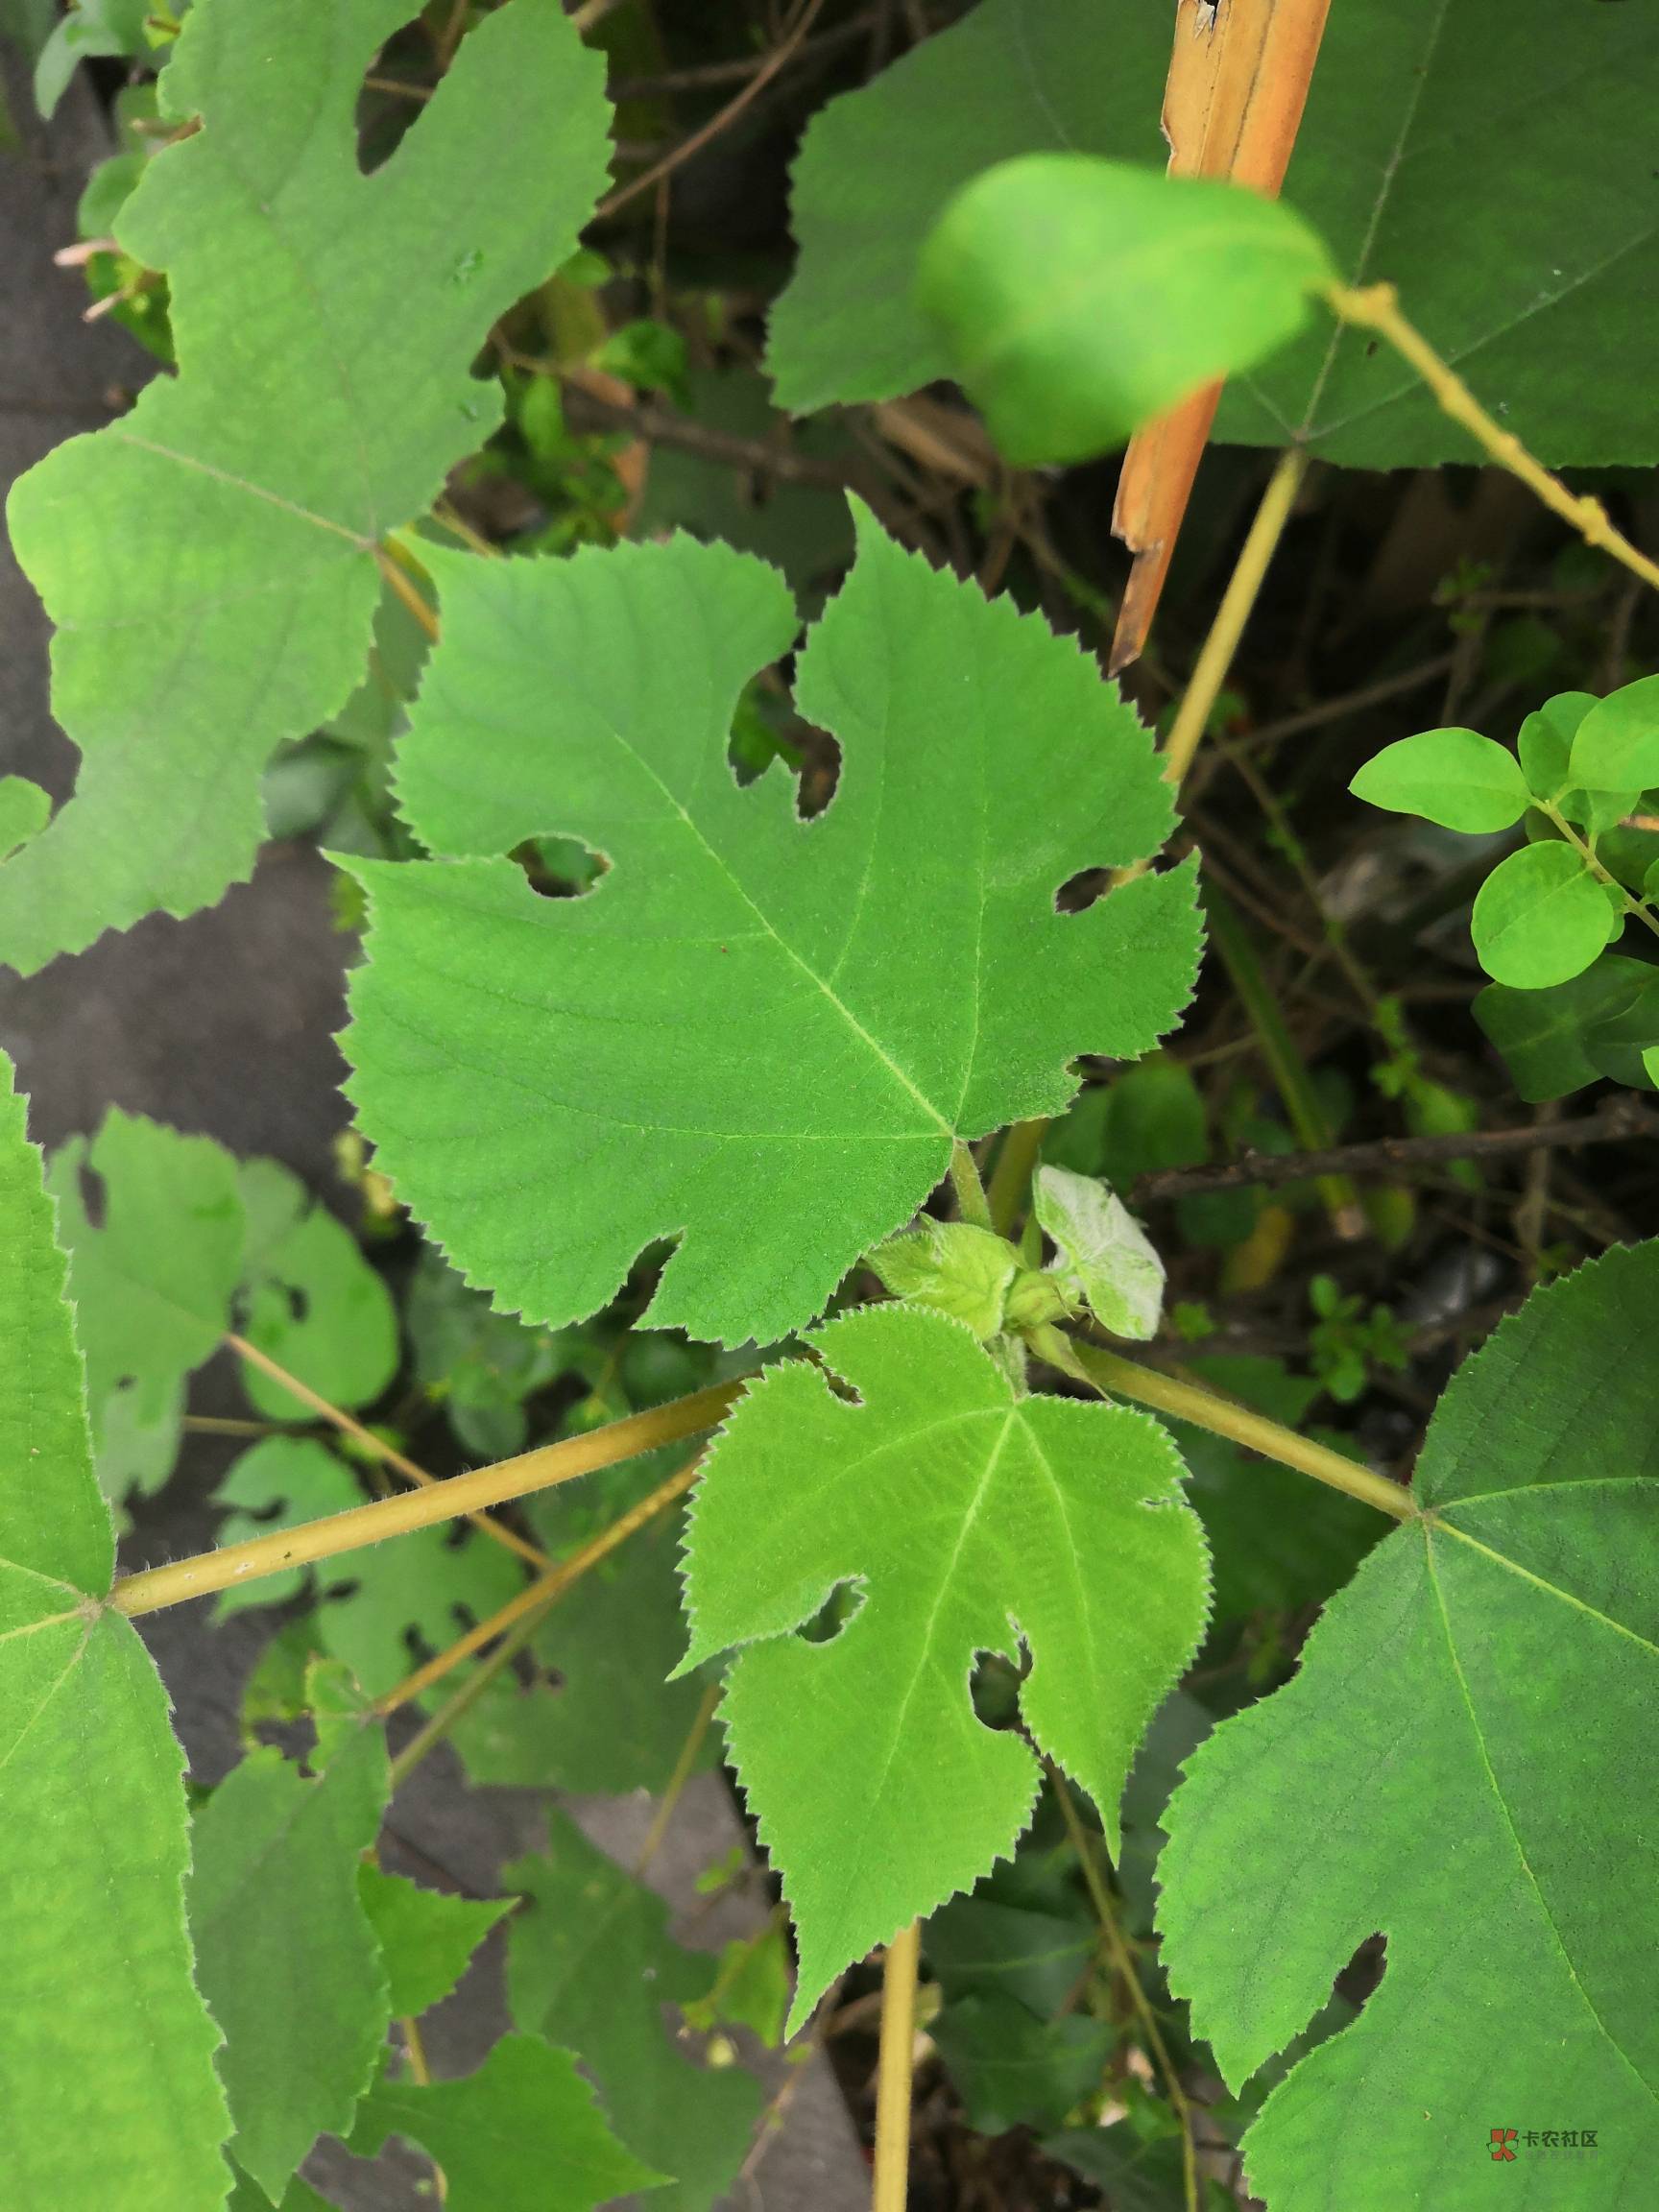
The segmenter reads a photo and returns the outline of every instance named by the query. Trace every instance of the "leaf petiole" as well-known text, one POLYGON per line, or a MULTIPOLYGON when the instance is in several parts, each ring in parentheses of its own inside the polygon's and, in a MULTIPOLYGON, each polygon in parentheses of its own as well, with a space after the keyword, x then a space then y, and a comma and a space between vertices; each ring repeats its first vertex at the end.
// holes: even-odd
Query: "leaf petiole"
POLYGON ((1127 1359, 1101 1347, 1081 1343, 1048 1323, 1029 1333, 1031 1349, 1046 1362, 1104 1396, 1125 1398, 1207 1430, 1305 1474, 1403 1522, 1418 1518, 1419 1510, 1407 1490, 1336 1452, 1193 1383, 1127 1359))

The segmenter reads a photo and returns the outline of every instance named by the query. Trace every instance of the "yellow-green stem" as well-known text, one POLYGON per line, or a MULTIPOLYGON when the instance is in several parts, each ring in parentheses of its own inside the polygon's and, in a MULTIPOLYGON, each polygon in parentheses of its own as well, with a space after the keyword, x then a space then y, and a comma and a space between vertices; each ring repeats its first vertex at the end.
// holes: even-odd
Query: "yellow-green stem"
POLYGON ((1140 1979, 1132 1954, 1118 1925, 1114 1900, 1099 1867, 1092 1839, 1084 1825, 1063 1774, 1051 1762, 1045 1762, 1051 1788, 1059 1806, 1114 1966, 1142 2023, 1155 2063, 1163 2079, 1182 2131, 1185 2212, 1197 2212, 1199 2203, 1192 2109, 1140 1979))
POLYGON ((707 1687, 662 1794, 634 1867, 636 1879, 643 1879, 661 1845, 681 1795, 693 1769, 721 1698, 722 1685, 717 1679, 707 1687))
POLYGON ((1125 1398, 1233 1440, 1247 1449, 1305 1474, 1402 1522, 1417 1518, 1417 1508, 1407 1490, 1335 1452, 1196 1384, 1068 1336, 1050 1324, 1032 1331, 1029 1341, 1039 1357, 1104 1396, 1125 1398))
POLYGON ((873 2212, 904 2212, 907 2195, 916 2002, 921 1927, 919 1920, 892 1939, 884 1959, 878 2059, 873 2201, 873 2212))
POLYGON ((1599 857, 1590 844, 1552 804, 1541 804, 1539 808, 1577 853, 1587 869, 1602 885, 1618 894, 1625 913, 1639 921, 1655 934, 1659 934, 1659 919, 1646 901, 1637 898, 1612 873, 1599 857))
POLYGON ((527 1615, 548 1609, 576 1581, 692 1485, 701 1462, 700 1454, 589 1542, 517 1593, 514 1598, 375 1701, 374 1711, 383 1717, 422 1694, 456 1667, 513 1627, 527 1615))
POLYGON ((1427 387, 1443 412, 1465 428, 1491 459, 1520 478, 1549 509, 1567 522, 1590 544, 1609 554, 1655 589, 1659 589, 1659 565, 1644 554, 1612 524, 1600 501, 1574 493, 1532 456, 1513 433, 1504 429, 1479 403, 1466 384, 1399 311, 1397 292, 1389 283, 1362 287, 1330 286, 1324 294, 1328 304, 1342 323, 1376 332, 1405 359, 1427 387))
POLYGON ((988 1230, 992 1227, 992 1217, 984 1188, 971 1149, 959 1140, 953 1143, 950 1168, 950 1176, 960 1217, 974 1226, 988 1230))
POLYGON ((1016 1122, 1006 1131, 998 1153, 989 1185, 988 1201, 993 1227, 1000 1236, 1010 1236, 1027 1198, 1044 1137, 1051 1123, 1045 1118, 1016 1122))
MULTIPOLYGON (((434 1487, 440 1480, 343 1409, 336 1407, 250 1341, 230 1331, 223 1341, 242 1358, 256 1367, 376 1458, 419 1487, 434 1487)), ((475 1527, 532 1565, 545 1572, 554 1564, 546 1554, 513 1529, 483 1513, 468 1515, 475 1527)))
POLYGON ((1292 508, 1309 462, 1305 450, 1293 446, 1282 454, 1267 486, 1178 709, 1164 750, 1165 779, 1178 786, 1188 771, 1222 686, 1292 508))
POLYGON ((717 1425, 744 1386, 740 1381, 714 1385, 669 1404, 426 1488, 370 1503, 335 1515, 116 1579, 108 1601, 114 1609, 132 1617, 292 1568, 310 1565, 393 1537, 493 1506, 620 1462, 717 1425))

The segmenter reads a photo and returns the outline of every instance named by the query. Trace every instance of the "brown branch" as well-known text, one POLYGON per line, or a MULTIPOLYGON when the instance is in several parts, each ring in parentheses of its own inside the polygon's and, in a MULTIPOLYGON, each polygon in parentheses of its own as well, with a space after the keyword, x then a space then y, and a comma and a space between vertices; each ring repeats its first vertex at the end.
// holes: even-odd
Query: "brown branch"
POLYGON ((1276 1186, 1333 1173, 1387 1178, 1390 1173, 1454 1161, 1499 1158, 1547 1147, 1572 1149, 1598 1143, 1659 1137, 1659 1114, 1631 1096, 1622 1094, 1588 1115, 1568 1120, 1505 1129, 1382 1139, 1297 1153, 1273 1154, 1251 1149, 1226 1165, 1151 1171, 1135 1180, 1129 1193, 1138 1203, 1257 1185, 1276 1186))
POLYGON ((653 444, 663 445, 714 464, 768 477, 779 482, 844 492, 854 480, 852 471, 835 462, 805 456, 784 445, 722 430, 656 401, 617 402, 596 394, 589 386, 566 375, 564 391, 565 411, 569 427, 579 432, 617 430, 653 444))
POLYGON ((638 195, 662 181, 722 134, 789 62, 805 39, 823 4, 823 0, 804 0, 787 34, 739 92, 704 125, 695 130, 648 169, 609 194, 596 210, 597 220, 609 219, 638 195))

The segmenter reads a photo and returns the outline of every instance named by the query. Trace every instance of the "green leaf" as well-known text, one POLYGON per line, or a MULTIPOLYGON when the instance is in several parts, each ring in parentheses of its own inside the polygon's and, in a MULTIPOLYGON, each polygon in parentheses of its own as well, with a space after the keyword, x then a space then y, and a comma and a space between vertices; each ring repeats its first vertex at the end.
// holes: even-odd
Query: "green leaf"
POLYGON ((995 441, 1009 460, 1023 466, 1082 460, 1114 449, 1138 428, 1213 380, 1252 367, 1283 346, 1308 323, 1310 295, 1333 278, 1328 257, 1317 236, 1285 204, 1208 178, 1176 178, 1079 154, 1032 154, 990 170, 952 198, 922 250, 916 294, 923 312, 944 334, 953 373, 984 414, 995 441))
POLYGON ((277 744, 311 731, 342 707, 361 675, 379 589, 374 544, 428 507, 453 465, 483 444, 501 419, 499 389, 472 378, 472 361, 494 320, 567 257, 606 175, 604 67, 555 0, 514 0, 480 22, 388 161, 363 175, 353 119, 366 67, 409 13, 408 0, 335 0, 325 36, 296 36, 288 0, 196 0, 159 85, 163 119, 203 124, 151 160, 118 222, 121 246, 142 265, 167 271, 180 373, 154 378, 121 421, 60 447, 17 483, 9 509, 16 552, 56 623, 54 713, 84 755, 75 797, 0 875, 0 947, 24 973, 155 908, 184 915, 247 875, 262 831, 259 775, 277 744))
POLYGON ((1578 976, 1547 990, 1515 990, 1497 984, 1486 986, 1472 1006, 1476 1021, 1503 1056, 1521 1096, 1530 1103, 1546 1103, 1570 1094, 1596 1080, 1600 1070, 1590 1051, 1590 1042, 1600 1022, 1630 1008, 1650 971, 1643 962, 1608 951, 1578 976))
POLYGON ((1575 733, 1597 701, 1593 693, 1570 692, 1556 695, 1525 718, 1518 736, 1518 751, 1522 769, 1533 797, 1546 804, 1561 804, 1582 795, 1572 793, 1571 756, 1575 733))
POLYGON ((1461 832, 1498 832, 1521 821, 1528 804, 1528 783, 1514 755, 1490 739, 1467 728, 1444 728, 1423 733, 1391 743, 1365 764, 1348 786, 1358 798, 1381 808, 1415 815, 1461 832))
POLYGON ((1033 1654, 1020 1704, 1030 1736, 1090 1792, 1115 1850, 1122 1781, 1145 1722, 1194 1649, 1206 1614, 1208 1575, 1202 1534, 1180 1491, 1181 1463, 1157 1423, 1122 1407, 1017 1395, 1005 1374, 958 1325, 911 1308, 861 1309, 815 1334, 814 1353, 859 1401, 836 1396, 816 1365, 788 1361, 752 1385, 712 1450, 695 1498, 685 1562, 691 1663, 736 1645, 723 1709, 731 1754, 795 1916, 802 1964, 791 2027, 798 2027, 837 1972, 980 1876, 1026 1826, 1040 1783, 1037 1762, 1018 1734, 986 1730, 967 1695, 976 1653, 1033 1654), (828 1643, 792 1635, 848 1582, 863 1595, 857 1612, 828 1643))
POLYGON ((38 785, 17 776, 0 777, 0 860, 4 860, 35 835, 45 824, 51 813, 51 797, 38 785))
POLYGON ((226 2039, 219 2062, 235 2126, 232 2155, 275 2202, 320 2132, 345 2133, 374 2072, 390 2018, 386 1971, 358 1890, 359 1860, 373 1843, 391 1785, 383 1730, 355 1715, 330 1742, 326 1766, 313 1780, 270 1746, 252 1750, 216 1790, 195 1817, 188 1900, 202 1989, 226 2039))
POLYGON ((1056 913, 1053 894, 1075 873, 1150 854, 1168 830, 1171 804, 1138 719, 1070 641, 900 549, 862 516, 858 564, 799 656, 796 709, 837 737, 845 757, 834 800, 808 825, 781 767, 739 790, 725 761, 733 707, 746 680, 791 646, 796 614, 780 578, 752 559, 681 539, 533 563, 438 559, 445 621, 402 752, 399 794, 412 828, 442 859, 399 865, 354 862, 372 907, 367 962, 353 976, 349 1089, 381 1166, 462 1271, 532 1318, 562 1322, 606 1304, 646 1244, 681 1237, 646 1318, 724 1342, 772 1339, 811 1318, 856 1258, 909 1218, 946 1172, 952 1140, 1063 1108, 1076 1087, 1067 1063, 1084 1050, 1134 1058, 1173 1022, 1190 988, 1198 933, 1190 871, 1146 876, 1076 915, 1056 913), (611 871, 586 898, 540 899, 504 854, 549 830, 577 835, 611 857, 611 871), (549 687, 545 670, 580 661, 582 685, 549 687))
POLYGON ((397 2019, 416 2018, 449 1994, 460 1980, 477 1947, 499 1919, 513 1909, 511 1898, 478 1900, 426 1888, 366 1861, 358 1867, 359 1898, 378 1946, 389 1984, 391 2013, 397 2019))
POLYGON ((1043 1160, 1083 1173, 1102 1176, 1118 1188, 1128 1188, 1142 1172, 1203 1164, 1209 1152, 1204 1100, 1190 1071, 1165 1052, 1116 1073, 1110 1083, 1086 1090, 1060 1121, 1043 1138, 1043 1160))
POLYGON ((743 2069, 693 2066, 663 2030, 661 2007, 704 1997, 713 1982, 715 1960, 685 1950, 668 1937, 666 1904, 598 1851, 564 1815, 551 1815, 549 1855, 517 1862, 502 1876, 527 1899, 509 1928, 508 1992, 515 2021, 577 2048, 622 2139, 634 2152, 677 2177, 660 2202, 665 2212, 702 2212, 728 2189, 745 2156, 763 2104, 757 2081, 743 2069))
POLYGON ((962 1996, 992 1996, 1011 2000, 1031 2014, 1045 2019, 1058 2013, 1078 1989, 1100 1940, 1094 1924, 1080 1913, 1067 1918, 976 1894, 951 1899, 927 1920, 923 1937, 927 1964, 951 2002, 962 1996))
POLYGON ((1382 1980, 1357 2020, 1291 2070, 1245 2141, 1246 2176, 1278 2212, 1337 2203, 1354 2212, 1445 2200, 1454 2161, 1478 2155, 1493 2125, 1573 2124, 1599 2130, 1601 2151, 1531 2184, 1536 2200, 1576 2209, 1638 2203, 1659 2144, 1659 2028, 1650 2000, 1659 1957, 1651 1875, 1651 1712, 1659 1688, 1655 1560, 1659 1471, 1651 1388, 1659 1299, 1659 1242, 1616 1250, 1537 1293, 1455 1377, 1432 1419, 1414 1485, 1425 1517, 1386 1537, 1315 1627, 1293 1682, 1216 1731, 1193 1757, 1167 1814, 1161 1912, 1166 1964, 1229 2085, 1238 2085, 1310 2021, 1358 1945, 1381 1929, 1388 1944, 1382 1980))
POLYGON ((106 1607, 115 1552, 109 1514, 94 1480, 82 1366, 65 1294, 65 1265, 10 1063, 0 1056, 0 1755, 5 1765, 8 1831, 0 1919, 7 1985, 0 2034, 0 2103, 12 2119, 0 2136, 0 2201, 71 2212, 207 2212, 223 2203, 229 2178, 220 2150, 229 2127, 212 2058, 219 2037, 193 1983, 180 1891, 188 1862, 181 1756, 169 1725, 167 1695, 131 1622, 106 1607))
POLYGON ((1041 2021, 1009 1998, 991 1995, 970 1997, 950 2005, 929 2030, 965 2106, 969 2126, 993 2136, 1020 2125, 1054 2128, 1100 2082, 1116 2036, 1106 2023, 1074 2015, 1041 2021))
MULTIPOLYGON (((265 1437, 237 1457, 213 1495, 215 1504, 231 1509, 218 1530, 218 1544, 228 1545, 299 1526, 363 1503, 363 1493, 354 1476, 337 1455, 319 1440, 303 1437, 265 1437)), ((216 1619, 248 1607, 282 1604, 299 1594, 308 1580, 308 1570, 296 1568, 225 1589, 215 1600, 216 1619)))
POLYGON ((523 1402, 560 1373, 558 1340, 543 1332, 527 1330, 512 1317, 493 1311, 487 1298, 471 1289, 428 1248, 421 1253, 406 1295, 403 1311, 417 1375, 430 1395, 441 1399, 457 1440, 483 1460, 509 1457, 523 1450, 528 1431, 523 1402))
MULTIPOLYGON (((541 1677, 527 1686, 504 1673, 453 1726, 450 1737, 474 1785, 555 1788, 582 1793, 613 1794, 664 1788, 696 1718, 705 1688, 697 1679, 666 1680, 685 1647, 677 1568, 680 1514, 663 1514, 575 1581, 548 1615, 529 1647, 541 1677)), ((577 1498, 554 1492, 536 1503, 529 1516, 538 1540, 555 1556, 565 1556, 595 1529, 582 1525, 577 1498)), ((650 1455, 614 1490, 605 1520, 614 1520, 684 1461, 685 1449, 650 1455)), ((712 1762, 716 1745, 710 1740, 701 1764, 712 1762)))
POLYGON ((1488 975, 1513 988, 1539 989, 1566 982, 1589 968, 1608 943, 1609 907, 1602 888, 1574 849, 1560 841, 1532 844, 1505 857, 1486 879, 1475 901, 1471 925, 1476 951, 1488 975))
POLYGON ((1104 12, 1094 0, 983 0, 962 22, 924 42, 866 87, 830 101, 809 124, 794 172, 790 220, 801 250, 796 275, 772 312, 768 363, 780 406, 803 414, 830 402, 892 398, 951 373, 943 338, 923 317, 913 298, 916 264, 924 240, 955 190, 993 163, 1038 151, 1081 151, 1155 163, 1166 156, 1156 123, 1170 42, 1167 16, 1157 8, 1134 6, 1104 12))
POLYGON ((326 1649, 350 1670, 369 1695, 382 1695, 413 1670, 419 1656, 409 1644, 412 1633, 429 1652, 445 1648, 473 1622, 489 1618, 522 1587, 522 1574, 512 1553, 492 1539, 470 1531, 457 1544, 446 1529, 433 1528, 400 1536, 396 1545, 355 1551, 344 1565, 355 1587, 325 1599, 317 1613, 319 1631, 326 1649))
MULTIPOLYGON (((273 1161, 248 1162, 241 1170, 246 1203, 250 1175, 263 1184, 258 1204, 274 1210, 281 1190, 289 1216, 276 1235, 258 1240, 258 1250, 245 1265, 242 1286, 245 1307, 241 1334, 333 1405, 350 1408, 378 1398, 396 1372, 399 1351, 396 1311, 387 1286, 348 1229, 321 1204, 309 1204, 301 1182, 273 1161)), ((242 1362, 242 1384, 254 1407, 271 1420, 314 1420, 314 1410, 250 1362, 242 1362)), ((255 1205, 248 1202, 250 1224, 255 1220, 255 1205)))
POLYGON ((553 2050, 538 2036, 510 2034, 496 2043, 482 2065, 470 2076, 423 2085, 382 2078, 364 2101, 349 2149, 361 2155, 374 2155, 392 2134, 400 2136, 426 2151, 445 2175, 446 2212, 585 2212, 638 2190, 655 2188, 662 2178, 634 2159, 612 2136, 568 2052, 553 2050))
POLYGON ((1570 767, 1573 781, 1590 790, 1638 793, 1659 782, 1659 677, 1648 677, 1626 685, 1592 705, 1578 723, 1572 741, 1570 767))
POLYGON ((135 1482, 152 1488, 172 1470, 183 1381, 214 1352, 225 1331, 242 1257, 244 1219, 234 1161, 218 1144, 111 1108, 94 1139, 71 1138, 54 1155, 48 1176, 70 1262, 70 1280, 84 1354, 101 1483, 117 1503, 135 1482), (89 1177, 101 1187, 101 1219, 94 1226, 84 1191, 89 1177))
POLYGON ((715 1978, 707 1996, 683 2005, 682 2011, 688 2025, 706 2032, 723 2025, 746 2027, 769 2050, 781 2045, 791 1991, 792 1962, 781 1913, 774 1914, 756 1936, 733 1940, 722 1948, 715 1978))
POLYGON ((983 1341, 1003 1328, 1006 1295, 1020 1264, 1018 1253, 1005 1239, 970 1223, 926 1219, 919 1228, 884 1241, 869 1257, 869 1266, 892 1294, 958 1321, 983 1341))
POLYGON ((1142 1227, 1106 1184, 1054 1166, 1038 1168, 1033 1187, 1033 1205, 1038 1223, 1056 1247, 1055 1272, 1063 1291, 1073 1293, 1108 1332, 1130 1340, 1148 1340, 1158 1332, 1166 1278, 1163 1262, 1142 1227))
MULTIPOLYGON (((1317 226, 1345 282, 1395 281, 1407 315, 1530 449, 1554 466, 1659 460, 1659 402, 1643 344, 1659 270, 1650 216, 1651 117, 1659 101, 1659 29, 1648 10, 1583 0, 1348 0, 1332 9, 1286 184, 1285 200, 1317 226)), ((1168 12, 1149 5, 1099 6, 1096 0, 987 0, 864 87, 831 102, 808 128, 794 173, 791 206, 801 263, 772 320, 770 361, 781 404, 799 413, 830 402, 892 397, 950 373, 945 349, 922 320, 910 284, 921 241, 953 191, 994 164, 1022 154, 1070 152, 1151 164, 1166 157, 1157 128, 1169 55, 1168 12)), ((1227 388, 1216 426, 1221 439, 1281 447, 1293 438, 1346 467, 1391 468, 1473 460, 1476 449, 1399 358, 1365 332, 1319 328, 1227 388)))
MULTIPOLYGON (((1206 1529, 1214 1564, 1214 1619, 1220 1623, 1323 1602, 1345 1581, 1386 1527, 1376 1511, 1334 1489, 1310 1486, 1305 1477, 1189 1424, 1170 1420, 1167 1425, 1190 1470, 1190 1498, 1206 1529)), ((1299 1428, 1322 1391, 1317 1379, 1291 1377, 1278 1360, 1247 1356, 1198 1356, 1187 1362, 1200 1380, 1286 1425, 1299 1428)), ((1343 1438, 1320 1432, 1320 1441, 1352 1451, 1343 1438)))

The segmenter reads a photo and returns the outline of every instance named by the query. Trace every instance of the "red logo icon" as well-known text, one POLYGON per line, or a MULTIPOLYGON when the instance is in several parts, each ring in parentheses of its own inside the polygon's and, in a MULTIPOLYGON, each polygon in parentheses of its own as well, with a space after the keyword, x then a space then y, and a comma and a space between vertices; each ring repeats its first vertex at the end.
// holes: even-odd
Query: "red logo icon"
POLYGON ((1517 2129, 1494 2128, 1490 2132, 1491 2146, 1490 2156, 1495 2161, 1515 2161, 1516 2152, 1511 2146, 1517 2141, 1517 2129))

